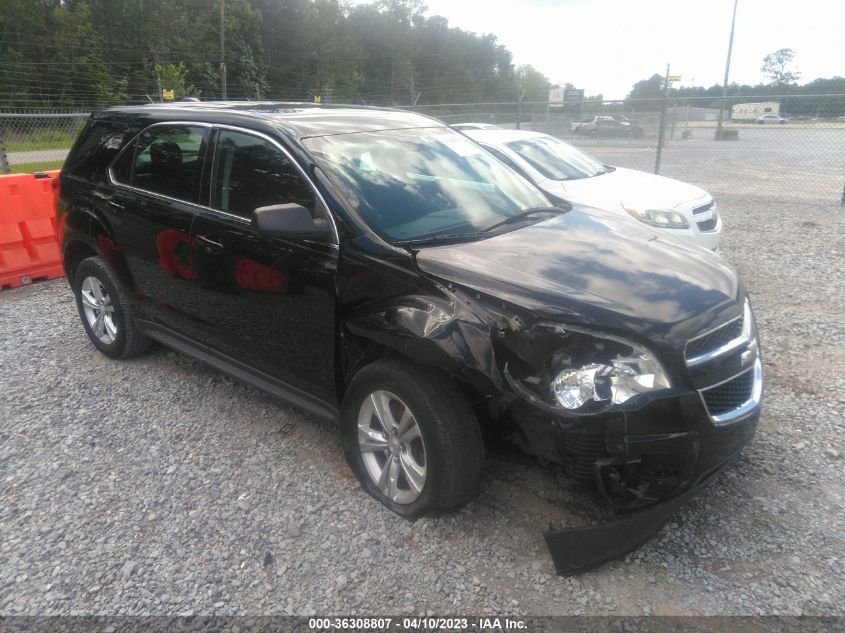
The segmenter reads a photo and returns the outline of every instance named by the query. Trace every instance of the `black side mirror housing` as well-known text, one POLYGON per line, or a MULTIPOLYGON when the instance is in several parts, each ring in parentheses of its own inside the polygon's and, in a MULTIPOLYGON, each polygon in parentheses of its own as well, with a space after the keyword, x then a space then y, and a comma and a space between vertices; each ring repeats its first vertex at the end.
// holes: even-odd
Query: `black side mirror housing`
POLYGON ((263 235, 288 239, 304 239, 326 241, 331 238, 332 232, 328 221, 321 218, 313 218, 310 211, 301 205, 294 203, 289 203, 255 208, 252 217, 252 224, 256 231, 263 235))

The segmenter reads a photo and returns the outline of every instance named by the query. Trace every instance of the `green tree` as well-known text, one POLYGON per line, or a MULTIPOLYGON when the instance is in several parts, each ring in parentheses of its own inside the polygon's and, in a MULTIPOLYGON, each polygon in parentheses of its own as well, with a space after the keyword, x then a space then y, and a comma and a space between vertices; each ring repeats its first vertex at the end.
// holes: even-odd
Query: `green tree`
POLYGON ((551 83, 547 77, 529 65, 522 65, 517 68, 515 73, 516 85, 518 91, 522 96, 522 100, 532 102, 546 101, 548 98, 548 90, 551 86, 551 83))
POLYGON ((778 86, 782 86, 796 84, 800 77, 800 73, 788 70, 787 67, 794 60, 795 54, 793 50, 789 48, 783 48, 765 56, 761 70, 770 80, 770 83, 778 86))
POLYGON ((661 107, 664 91, 664 77, 656 73, 647 79, 641 80, 635 83, 626 98, 626 105, 634 110, 641 111, 655 110, 661 107))
POLYGON ((199 90, 187 80, 187 70, 184 64, 180 62, 179 64, 156 64, 154 68, 156 73, 161 79, 162 90, 172 90, 176 100, 188 96, 199 96, 199 90))

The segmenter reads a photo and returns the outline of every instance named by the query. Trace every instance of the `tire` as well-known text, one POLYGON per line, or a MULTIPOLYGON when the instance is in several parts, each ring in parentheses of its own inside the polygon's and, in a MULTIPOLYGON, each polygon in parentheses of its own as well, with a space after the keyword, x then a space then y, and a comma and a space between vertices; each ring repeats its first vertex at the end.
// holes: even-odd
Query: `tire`
POLYGON ((379 360, 365 367, 355 376, 344 399, 341 411, 341 434, 346 459, 364 489, 388 508, 406 519, 413 520, 421 516, 431 516, 460 508, 478 495, 485 461, 483 441, 475 415, 465 397, 447 377, 436 370, 397 360, 379 360), (415 436, 415 432, 392 435, 393 447, 380 440, 392 437, 380 431, 382 415, 376 412, 375 401, 380 401, 394 422, 409 410, 420 436, 411 442, 396 446, 404 438, 415 436), (362 452, 360 427, 366 428, 365 443, 371 444, 372 450, 362 452), (379 472, 388 474, 381 488, 375 478, 379 472), (420 486, 419 468, 421 461, 425 475, 420 486), (416 479, 417 489, 411 484, 416 479))
POLYGON ((134 321, 129 296, 122 284, 103 258, 97 256, 85 259, 79 264, 75 273, 73 286, 78 310, 84 328, 90 340, 100 352, 113 359, 124 359, 141 354, 147 350, 151 341, 139 331, 134 321))

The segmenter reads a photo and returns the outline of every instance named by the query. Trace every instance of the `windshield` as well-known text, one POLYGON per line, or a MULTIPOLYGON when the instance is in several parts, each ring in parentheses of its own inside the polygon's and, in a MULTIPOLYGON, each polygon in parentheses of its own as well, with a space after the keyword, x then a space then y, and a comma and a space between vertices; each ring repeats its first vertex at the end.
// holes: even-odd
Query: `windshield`
POLYGON ((506 143, 506 145, 547 178, 557 181, 587 178, 607 173, 607 169, 600 162, 570 145, 558 139, 548 136, 541 136, 506 143))
POLYGON ((373 230, 392 243, 431 238, 474 234, 486 227, 531 208, 548 206, 548 201, 538 190, 460 133, 445 128, 416 128, 305 138, 303 142, 324 171, 333 175, 349 202, 373 230))

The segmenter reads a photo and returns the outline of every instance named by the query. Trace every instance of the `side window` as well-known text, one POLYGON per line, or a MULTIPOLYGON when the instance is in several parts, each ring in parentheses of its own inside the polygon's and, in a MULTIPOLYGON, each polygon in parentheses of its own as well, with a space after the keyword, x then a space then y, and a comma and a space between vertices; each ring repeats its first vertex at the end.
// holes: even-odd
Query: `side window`
POLYGON ((72 148, 64 163, 63 170, 67 173, 92 182, 100 182, 105 179, 108 166, 114 159, 125 140, 134 136, 137 130, 127 125, 125 121, 108 119, 92 118, 87 124, 72 148))
POLYGON ((314 194, 309 184, 296 169, 284 153, 268 141, 249 134, 226 130, 221 130, 218 135, 214 160, 214 175, 211 199, 211 206, 216 209, 248 218, 256 208, 278 204, 297 203, 315 213, 314 194))
POLYGON ((155 126, 143 133, 137 141, 131 183, 134 187, 186 201, 194 201, 201 174, 201 156, 206 128, 187 126, 155 126))
POLYGON ((111 167, 113 179, 118 183, 127 184, 131 184, 132 167, 135 153, 135 142, 133 141, 124 149, 118 158, 111 167))

